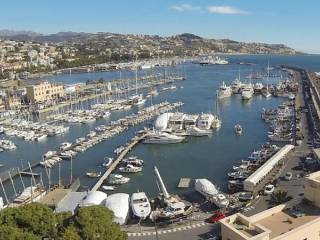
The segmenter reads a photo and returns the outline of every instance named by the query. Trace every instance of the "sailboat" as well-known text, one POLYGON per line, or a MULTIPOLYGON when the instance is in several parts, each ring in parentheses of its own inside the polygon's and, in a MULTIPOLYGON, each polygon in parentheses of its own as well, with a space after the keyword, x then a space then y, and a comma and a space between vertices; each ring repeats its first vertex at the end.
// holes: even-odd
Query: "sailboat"
POLYGON ((138 67, 136 64, 135 79, 135 84, 136 86, 135 95, 131 96, 130 98, 132 105, 139 106, 139 105, 143 105, 146 101, 146 99, 144 99, 142 94, 138 94, 138 88, 137 84, 138 78, 138 67))
POLYGON ((269 61, 268 60, 268 65, 267 70, 268 74, 267 72, 267 83, 266 90, 265 88, 262 92, 262 95, 267 98, 271 97, 271 93, 269 91, 268 85, 269 77, 269 73, 270 69, 269 65, 269 61))

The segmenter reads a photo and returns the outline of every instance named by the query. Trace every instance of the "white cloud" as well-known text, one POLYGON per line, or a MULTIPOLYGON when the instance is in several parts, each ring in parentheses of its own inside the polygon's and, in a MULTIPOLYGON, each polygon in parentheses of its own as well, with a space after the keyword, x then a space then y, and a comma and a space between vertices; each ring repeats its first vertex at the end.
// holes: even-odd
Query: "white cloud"
POLYGON ((239 9, 235 8, 231 6, 210 6, 207 8, 210 13, 221 14, 225 14, 234 15, 238 14, 243 15, 250 13, 249 12, 239 9))
POLYGON ((193 6, 189 4, 181 4, 179 5, 174 5, 169 8, 171 9, 179 12, 192 11, 199 11, 201 8, 198 6, 193 6))

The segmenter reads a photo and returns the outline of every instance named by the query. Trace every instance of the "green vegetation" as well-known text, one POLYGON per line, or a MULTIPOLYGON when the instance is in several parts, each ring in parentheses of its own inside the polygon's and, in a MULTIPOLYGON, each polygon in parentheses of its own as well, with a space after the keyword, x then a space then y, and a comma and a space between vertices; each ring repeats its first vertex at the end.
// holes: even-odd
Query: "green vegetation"
POLYGON ((292 199, 293 198, 287 195, 287 191, 278 190, 278 191, 273 192, 270 198, 270 203, 274 205, 276 205, 284 203, 292 199))
POLYGON ((112 222, 112 212, 104 207, 100 206, 97 206, 82 208, 73 216, 69 213, 54 213, 51 209, 44 205, 37 203, 34 203, 16 208, 10 208, 0 211, 0 239, 13 240, 40 240, 44 238, 60 240, 114 240, 127 240, 127 235, 123 232, 122 232, 119 225, 112 222))

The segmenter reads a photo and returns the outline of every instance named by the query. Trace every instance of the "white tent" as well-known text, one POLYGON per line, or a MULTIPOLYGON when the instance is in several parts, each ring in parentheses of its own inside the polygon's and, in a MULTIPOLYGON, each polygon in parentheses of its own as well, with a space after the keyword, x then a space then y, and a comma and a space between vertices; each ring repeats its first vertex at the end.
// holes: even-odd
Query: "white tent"
POLYGON ((112 211, 113 211, 114 215, 114 217, 113 221, 120 224, 121 225, 125 224, 129 215, 129 195, 124 193, 115 193, 117 194, 113 194, 108 197, 105 203, 105 206, 112 211))

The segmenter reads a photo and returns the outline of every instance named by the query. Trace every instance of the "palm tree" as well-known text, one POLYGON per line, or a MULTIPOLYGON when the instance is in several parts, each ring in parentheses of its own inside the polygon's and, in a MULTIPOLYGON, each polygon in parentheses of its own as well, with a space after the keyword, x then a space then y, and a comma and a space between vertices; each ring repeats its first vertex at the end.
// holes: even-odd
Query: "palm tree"
POLYGON ((287 191, 279 190, 273 193, 272 194, 270 199, 270 203, 271 203, 275 205, 281 204, 287 201, 288 201, 287 191))

